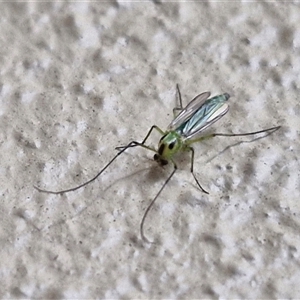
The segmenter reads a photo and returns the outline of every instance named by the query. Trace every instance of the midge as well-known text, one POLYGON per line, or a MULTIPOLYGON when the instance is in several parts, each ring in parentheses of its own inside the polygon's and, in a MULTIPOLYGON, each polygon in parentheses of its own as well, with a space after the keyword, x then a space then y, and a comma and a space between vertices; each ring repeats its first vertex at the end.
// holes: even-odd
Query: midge
POLYGON ((200 184, 193 171, 194 159, 194 148, 190 145, 218 136, 224 136, 229 137, 254 135, 269 132, 270 135, 281 127, 278 126, 254 132, 234 134, 218 133, 214 133, 199 137, 197 135, 224 116, 228 112, 229 108, 227 102, 230 97, 227 93, 210 98, 210 92, 205 92, 198 95, 184 108, 182 106, 182 99, 178 84, 176 85, 180 106, 173 109, 174 117, 179 110, 179 113, 170 124, 166 131, 161 130, 157 125, 152 126, 142 142, 132 141, 126 146, 117 147, 118 152, 97 175, 88 181, 76 187, 59 191, 54 191, 44 190, 34 186, 39 192, 55 194, 61 194, 74 191, 92 182, 104 172, 116 158, 129 148, 140 146, 146 149, 154 152, 154 160, 163 166, 171 162, 174 168, 172 172, 166 180, 154 198, 146 209, 140 224, 140 233, 143 240, 148 241, 144 234, 143 226, 147 215, 149 211, 163 190, 175 173, 177 169, 177 165, 173 158, 178 152, 191 151, 191 165, 190 170, 198 186, 202 192, 209 194, 200 184), (145 143, 154 129, 158 131, 162 136, 158 144, 158 149, 145 145, 145 143))

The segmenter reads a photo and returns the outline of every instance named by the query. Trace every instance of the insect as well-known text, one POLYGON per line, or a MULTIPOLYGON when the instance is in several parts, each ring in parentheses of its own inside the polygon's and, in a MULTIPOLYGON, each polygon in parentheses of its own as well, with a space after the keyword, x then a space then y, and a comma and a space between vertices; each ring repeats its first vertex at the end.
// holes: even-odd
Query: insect
POLYGON ((132 141, 125 146, 115 147, 119 152, 106 164, 96 176, 84 183, 78 186, 66 190, 56 191, 43 190, 38 187, 34 186, 39 192, 54 194, 62 194, 77 190, 87 185, 92 182, 97 178, 125 151, 129 148, 138 146, 154 152, 154 160, 161 166, 167 165, 170 161, 173 165, 173 170, 146 209, 140 224, 140 233, 143 240, 149 242, 145 236, 143 227, 145 222, 146 216, 165 187, 171 179, 177 170, 177 165, 174 159, 175 154, 186 151, 191 152, 191 165, 190 170, 198 186, 202 192, 209 194, 200 184, 194 173, 194 148, 190 145, 218 136, 229 137, 254 135, 264 133, 270 134, 278 130, 282 126, 278 126, 254 132, 233 134, 235 133, 214 133, 199 137, 198 134, 217 121, 225 115, 229 109, 227 102, 230 97, 227 93, 210 98, 210 92, 205 92, 198 95, 183 109, 181 95, 178 83, 176 87, 179 100, 180 106, 173 109, 174 118, 165 132, 154 124, 150 129, 142 142, 132 141), (156 149, 145 144, 154 129, 163 135, 158 143, 158 148, 156 149), (176 111, 180 112, 176 116, 176 111))

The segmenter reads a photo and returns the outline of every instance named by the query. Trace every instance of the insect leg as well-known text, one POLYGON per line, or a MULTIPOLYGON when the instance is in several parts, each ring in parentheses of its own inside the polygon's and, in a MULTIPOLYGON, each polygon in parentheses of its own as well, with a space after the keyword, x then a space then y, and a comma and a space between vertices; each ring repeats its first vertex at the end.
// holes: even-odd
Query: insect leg
POLYGON ((177 166, 175 162, 172 159, 173 166, 174 164, 174 169, 158 192, 155 197, 148 206, 147 209, 146 209, 140 224, 140 232, 142 239, 143 240, 147 242, 151 242, 145 237, 143 228, 146 217, 148 214, 148 213, 163 190, 168 183, 171 179, 177 170, 177 166))
POLYGON ((198 186, 202 191, 203 192, 207 194, 210 194, 205 190, 203 189, 196 177, 193 171, 194 159, 194 148, 189 146, 188 147, 187 149, 192 152, 191 159, 191 168, 190 170, 198 186))
POLYGON ((233 132, 232 134, 220 133, 213 133, 209 135, 186 141, 186 145, 188 146, 194 143, 199 142, 212 138, 216 136, 225 136, 229 137, 240 136, 247 136, 268 132, 264 137, 269 135, 280 129, 281 126, 278 126, 254 132, 235 134, 233 132))
POLYGON ((279 129, 280 129, 281 126, 277 126, 275 127, 274 127, 258 131, 254 132, 245 133, 235 134, 231 134, 217 133, 211 134, 214 136, 229 136, 227 137, 236 136, 246 136, 258 134, 266 132, 269 132, 266 136, 270 134, 271 134, 279 129))
MULTIPOLYGON (((149 137, 153 130, 154 129, 155 129, 162 135, 163 135, 166 133, 158 127, 159 126, 153 125, 150 129, 145 137, 141 143, 137 143, 136 141, 136 143, 129 146, 130 145, 124 146, 119 146, 114 149, 121 151, 125 148, 134 147, 144 145, 144 144, 149 137)), ((153 151, 152 147, 151 149, 148 149, 153 151)), ((147 146, 144 147, 147 148, 147 146)), ((154 151, 156 152, 155 149, 154 151)))
POLYGON ((125 151, 129 148, 133 146, 140 146, 149 150, 156 152, 156 150, 142 144, 138 142, 134 141, 132 141, 115 155, 99 173, 91 179, 84 183, 80 185, 73 188, 68 189, 59 191, 55 191, 45 190, 41 189, 36 186, 33 187, 40 192, 52 194, 63 194, 69 192, 74 191, 83 187, 87 185, 95 180, 111 165, 113 161, 125 151))
POLYGON ((176 113, 176 111, 181 111, 183 110, 182 101, 181 93, 179 87, 178 83, 177 85, 176 83, 176 88, 178 97, 179 99, 180 107, 177 107, 173 108, 173 112, 174 118, 177 116, 176 113))

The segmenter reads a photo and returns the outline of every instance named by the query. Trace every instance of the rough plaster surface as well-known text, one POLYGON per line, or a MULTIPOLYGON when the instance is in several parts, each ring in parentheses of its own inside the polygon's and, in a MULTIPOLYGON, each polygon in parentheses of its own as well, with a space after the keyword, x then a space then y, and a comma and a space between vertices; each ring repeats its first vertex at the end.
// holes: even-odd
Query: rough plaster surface
MULTIPOLYGON (((205 3, 185 2, 160 3, 120 1, 116 2, 84 2, 70 3, 54 2, 2 3, 0 25, 1 54, 0 101, 0 157, 1 200, 0 211, 0 298, 53 298, 82 299, 175 298, 179 299, 206 298, 300 298, 300 268, 299 135, 300 7, 290 3, 232 3, 209 1, 205 3), (32 188, 34 184, 44 188, 60 190, 77 185, 91 178, 116 154, 115 147, 134 139, 141 141, 154 123, 165 129, 172 118, 172 109, 176 104, 175 83, 180 83, 183 98, 186 103, 199 92, 211 91, 213 95, 226 92, 231 95, 229 113, 208 131, 245 133, 282 124, 281 129, 272 135, 249 143, 253 138, 217 138, 195 146, 195 171, 201 183, 211 193, 207 196, 199 191, 190 173, 188 156, 178 158, 180 169, 165 189, 149 214, 145 224, 145 235, 156 243, 150 245, 142 241, 139 234, 139 226, 143 213, 171 171, 171 167, 162 169, 152 161, 153 153, 140 149, 133 149, 119 158, 97 181, 80 190, 62 195, 42 194, 32 188)), ((154 146, 160 135, 154 134, 149 141, 154 146)))

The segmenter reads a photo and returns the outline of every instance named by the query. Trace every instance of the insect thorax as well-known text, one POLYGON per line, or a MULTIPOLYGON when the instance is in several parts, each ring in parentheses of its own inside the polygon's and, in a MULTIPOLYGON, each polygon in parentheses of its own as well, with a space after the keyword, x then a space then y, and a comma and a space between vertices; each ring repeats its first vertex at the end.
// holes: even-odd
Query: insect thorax
POLYGON ((158 161, 161 165, 166 165, 171 158, 182 149, 183 143, 181 136, 177 132, 173 131, 170 131, 165 134, 160 140, 158 146, 157 154, 154 155, 154 160, 158 161))

